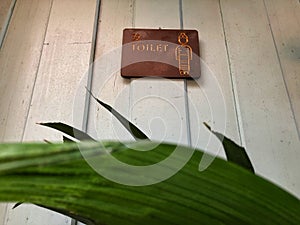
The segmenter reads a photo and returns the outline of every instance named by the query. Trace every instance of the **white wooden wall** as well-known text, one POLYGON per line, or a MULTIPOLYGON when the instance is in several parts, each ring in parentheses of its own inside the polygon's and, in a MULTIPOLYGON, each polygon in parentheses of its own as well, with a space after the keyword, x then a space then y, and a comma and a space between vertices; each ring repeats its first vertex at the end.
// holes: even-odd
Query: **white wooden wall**
MULTIPOLYGON (((224 116, 221 112, 212 118, 209 106, 210 102, 219 101, 217 93, 208 99, 205 95, 210 76, 215 75, 222 90, 227 111, 225 134, 245 146, 258 174, 266 177, 294 194, 300 198, 300 176, 299 172, 300 148, 300 6, 299 0, 163 0, 101 0, 100 19, 95 22, 96 0, 17 0, 11 18, 9 13, 14 1, 10 0, 0 0, 0 34, 7 28, 0 53, 0 141, 59 140, 60 135, 46 128, 38 127, 35 123, 41 121, 62 121, 73 124, 73 100, 79 85, 88 68, 93 50, 94 22, 98 23, 95 56, 95 60, 100 59, 121 46, 122 38, 122 30, 126 27, 190 29, 197 29, 199 33, 201 57, 208 67, 202 67, 202 75, 199 81, 201 89, 193 81, 172 80, 122 79, 118 72, 112 74, 100 93, 98 89, 97 76, 92 79, 92 89, 101 99, 117 108, 120 112, 128 117, 153 139, 180 143, 202 148, 206 146, 209 134, 202 126, 203 121, 210 123, 216 130, 221 129, 224 116), (201 113, 196 114, 194 107, 201 113)), ((24 224, 49 225, 72 224, 71 219, 28 204, 11 211, 11 205, 1 204, 0 209, 0 225, 20 225, 24 224)), ((92 135, 101 139, 133 140, 129 134, 103 109, 91 101, 87 129, 92 135)), ((206 150, 223 157, 224 153, 211 148, 206 150)), ((78 100, 83 107, 85 101, 83 95, 78 100)), ((115 58, 110 64, 118 63, 119 58, 115 58)), ((83 118, 83 110, 77 114, 83 118)), ((212 142, 217 148, 217 143, 214 138, 212 142)))

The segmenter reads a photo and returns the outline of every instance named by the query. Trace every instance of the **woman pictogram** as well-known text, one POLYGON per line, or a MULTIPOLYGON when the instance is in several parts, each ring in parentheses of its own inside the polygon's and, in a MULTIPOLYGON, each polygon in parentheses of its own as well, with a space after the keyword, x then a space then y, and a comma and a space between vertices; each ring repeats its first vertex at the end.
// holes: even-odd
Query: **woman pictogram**
POLYGON ((188 44, 188 37, 185 33, 181 32, 178 36, 178 41, 180 45, 180 46, 177 47, 175 51, 176 59, 178 62, 178 66, 180 74, 181 75, 189 75, 190 71, 190 62, 192 59, 192 49, 188 44))

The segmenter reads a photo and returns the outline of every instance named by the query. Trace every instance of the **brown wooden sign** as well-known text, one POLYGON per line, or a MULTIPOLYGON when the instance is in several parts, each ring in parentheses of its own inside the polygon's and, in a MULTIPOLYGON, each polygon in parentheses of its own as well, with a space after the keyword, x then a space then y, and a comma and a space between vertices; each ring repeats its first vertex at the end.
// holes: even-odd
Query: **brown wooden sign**
POLYGON ((133 78, 149 76, 156 76, 170 78, 200 78, 200 62, 199 43, 198 32, 195 30, 180 30, 158 29, 124 29, 123 34, 122 56, 121 71, 121 75, 126 78, 133 78))

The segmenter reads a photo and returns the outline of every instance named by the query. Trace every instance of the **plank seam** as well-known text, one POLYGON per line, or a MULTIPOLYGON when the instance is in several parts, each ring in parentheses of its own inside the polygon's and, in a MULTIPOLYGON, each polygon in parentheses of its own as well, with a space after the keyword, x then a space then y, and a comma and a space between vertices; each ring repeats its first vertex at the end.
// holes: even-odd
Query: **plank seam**
POLYGON ((136 5, 136 0, 133 0, 132 3, 132 27, 135 27, 135 20, 136 14, 135 16, 136 9, 135 11, 136 5))
MULTIPOLYGON (((89 62, 88 78, 87 83, 87 88, 88 90, 92 90, 94 69, 94 63, 96 52, 96 44, 98 32, 99 24, 100 12, 101 4, 101 0, 97 0, 96 5, 95 16, 94 23, 92 40, 90 57, 89 62)), ((84 112, 83 116, 82 127, 83 131, 87 132, 88 126, 88 120, 90 109, 90 105, 91 99, 90 92, 89 94, 86 90, 86 94, 84 106, 84 112)), ((71 221, 71 225, 78 225, 78 221, 72 218, 71 221)))
MULTIPOLYGON (((96 51, 96 45, 99 23, 100 14, 101 0, 97 0, 96 6, 94 23, 92 40, 90 57, 89 61, 89 65, 87 83, 87 88, 88 90, 92 90, 93 81, 94 63, 96 51)), ((90 109, 91 96, 89 92, 87 91, 86 90, 86 94, 84 106, 84 111, 82 124, 82 128, 84 132, 87 132, 88 126, 88 120, 90 109)))
MULTIPOLYGON (((135 78, 130 78, 129 93, 129 100, 128 104, 129 106, 128 113, 128 117, 131 121, 132 119, 132 111, 133 109, 132 110, 133 104, 132 100, 133 98, 133 93, 132 82, 133 82, 139 78, 133 79, 135 78)), ((136 0, 133 0, 132 3, 132 27, 135 28, 136 14, 136 0)))
POLYGON ((33 87, 30 96, 29 101, 30 103, 28 109, 26 113, 26 117, 25 122, 22 133, 21 139, 22 141, 24 140, 25 130, 26 129, 28 120, 31 107, 33 101, 33 97, 35 88, 38 75, 39 70, 40 68, 42 55, 44 48, 44 43, 48 29, 48 27, 50 19, 54 0, 52 0, 51 3, 49 12, 46 24, 46 27, 43 38, 42 47, 40 51, 40 53, 38 61, 37 69, 35 73, 34 81, 33 82, 33 87))
POLYGON ((277 59, 279 63, 282 79, 283 79, 284 87, 286 91, 288 98, 290 107, 292 112, 292 116, 295 123, 296 128, 298 136, 299 140, 300 138, 300 129, 296 119, 295 112, 291 99, 291 96, 287 86, 287 82, 284 75, 284 71, 283 69, 281 60, 279 54, 278 48, 276 43, 275 36, 273 31, 269 14, 267 6, 265 0, 263 0, 265 10, 267 17, 268 22, 273 42, 276 52, 277 59))
MULTIPOLYGON (((95 15, 94 22, 92 39, 91 46, 91 50, 89 62, 88 76, 87 81, 87 88, 88 90, 92 90, 93 81, 94 69, 94 64, 96 52, 96 45, 98 33, 100 14, 101 2, 102 4, 101 0, 97 0, 96 5, 95 15)), ((88 127, 88 121, 90 109, 91 96, 89 92, 87 90, 86 93, 84 106, 84 110, 82 124, 82 130, 87 133, 88 127)), ((77 220, 72 218, 71 219, 71 225, 77 225, 79 224, 77 220)))
MULTIPOLYGON (((191 135, 190 118, 189 102, 188 95, 188 86, 187 81, 188 80, 184 79, 184 97, 186 120, 187 138, 188 146, 192 147, 191 135)), ((182 29, 184 28, 183 17, 183 1, 181 0, 179 0, 179 7, 180 25, 180 29, 182 29)))
MULTIPOLYGON (((33 83, 33 87, 30 95, 29 102, 30 102, 29 105, 28 109, 26 113, 26 117, 25 122, 22 133, 21 138, 22 142, 24 140, 25 130, 26 129, 29 116, 30 109, 32 104, 34 92, 38 75, 39 70, 40 68, 42 55, 44 48, 44 43, 48 29, 48 27, 50 19, 54 0, 52 0, 51 3, 48 16, 47 19, 46 26, 43 37, 42 42, 42 46, 40 51, 39 60, 38 58, 37 70, 36 70, 34 79, 33 83)), ((5 216, 8 220, 8 217, 7 212, 5 216)))
POLYGON ((184 25, 183 24, 183 1, 181 0, 179 0, 179 9, 180 23, 180 29, 183 29, 184 25))
POLYGON ((13 14, 16 3, 17 0, 14 0, 11 4, 9 10, 8 9, 8 14, 5 21, 2 31, 0 34, 0 49, 1 49, 6 35, 8 30, 9 25, 13 14))
POLYGON ((238 132, 239 137, 241 144, 244 144, 245 143, 243 129, 241 112, 238 110, 240 109, 239 104, 238 98, 237 89, 235 85, 236 84, 234 80, 231 63, 229 49, 227 37, 224 20, 224 16, 222 11, 222 7, 221 0, 219 0, 219 7, 221 19, 222 26, 226 51, 227 57, 228 67, 230 75, 231 89, 233 94, 234 108, 236 116, 238 132))

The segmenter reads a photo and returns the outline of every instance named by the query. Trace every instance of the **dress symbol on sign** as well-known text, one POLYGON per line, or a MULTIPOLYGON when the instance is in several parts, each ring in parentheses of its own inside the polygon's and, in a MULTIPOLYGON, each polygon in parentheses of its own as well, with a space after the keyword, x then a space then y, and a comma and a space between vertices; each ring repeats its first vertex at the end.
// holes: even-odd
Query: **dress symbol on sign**
POLYGON ((180 45, 180 46, 177 47, 175 51, 176 59, 178 62, 178 66, 180 74, 181 75, 189 75, 190 73, 190 62, 192 59, 192 49, 188 44, 188 37, 185 33, 181 32, 178 36, 178 41, 180 45))

